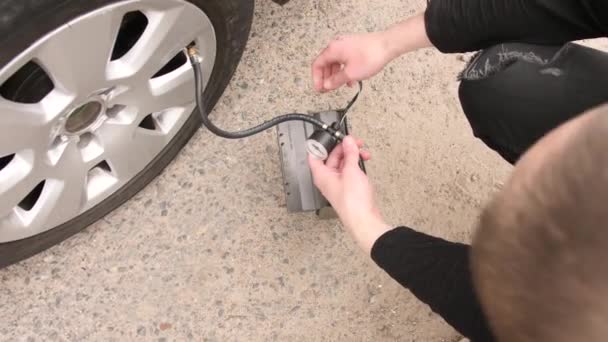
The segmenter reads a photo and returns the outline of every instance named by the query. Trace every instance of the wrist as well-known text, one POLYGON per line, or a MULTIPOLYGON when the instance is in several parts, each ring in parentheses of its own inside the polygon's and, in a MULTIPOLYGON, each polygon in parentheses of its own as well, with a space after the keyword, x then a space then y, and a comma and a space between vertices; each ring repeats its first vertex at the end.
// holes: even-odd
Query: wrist
POLYGON ((359 246, 363 249, 365 253, 369 255, 374 244, 384 234, 393 229, 393 227, 387 224, 379 213, 376 212, 371 214, 359 217, 345 224, 346 227, 354 237, 359 246))
POLYGON ((392 28, 386 30, 379 33, 381 38, 380 41, 382 42, 383 58, 387 64, 408 51, 404 51, 402 44, 395 33, 392 28))
POLYGON ((426 28, 424 14, 419 14, 400 23, 393 25, 383 32, 383 40, 389 60, 392 60, 404 54, 423 48, 432 47, 432 43, 430 41, 426 32, 426 28))

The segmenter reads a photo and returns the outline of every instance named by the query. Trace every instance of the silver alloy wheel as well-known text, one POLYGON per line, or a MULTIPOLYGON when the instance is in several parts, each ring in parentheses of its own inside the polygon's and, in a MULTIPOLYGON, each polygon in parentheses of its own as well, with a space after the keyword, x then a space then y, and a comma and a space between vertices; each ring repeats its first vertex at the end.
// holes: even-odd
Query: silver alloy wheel
POLYGON ((0 160, 6 160, 0 169, 0 244, 37 235, 78 216, 110 196, 138 174, 163 150, 187 120, 194 108, 193 77, 190 65, 186 63, 165 74, 155 77, 186 45, 194 41, 205 56, 205 70, 213 70, 216 54, 216 37, 210 20, 198 7, 181 0, 133 0, 110 5, 76 19, 45 36, 0 71, 0 85, 4 83, 28 63, 33 62, 40 66, 52 81, 54 87, 41 101, 32 104, 12 102, 0 96, 0 160), (111 59, 123 18, 136 10, 148 19, 144 31, 127 53, 117 59, 111 59), (33 192, 36 198, 34 203, 22 204, 33 192), (147 120, 153 124, 154 129, 143 128, 141 123, 147 120))

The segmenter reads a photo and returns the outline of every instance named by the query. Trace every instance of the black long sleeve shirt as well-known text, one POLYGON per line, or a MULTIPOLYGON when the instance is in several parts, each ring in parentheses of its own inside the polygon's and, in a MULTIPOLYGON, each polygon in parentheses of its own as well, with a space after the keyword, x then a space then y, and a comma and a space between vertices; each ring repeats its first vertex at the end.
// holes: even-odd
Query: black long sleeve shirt
POLYGON ((602 0, 439 0, 430 0, 425 15, 427 33, 432 43, 442 52, 463 52, 479 50, 499 43, 516 42, 549 45, 558 45, 575 40, 608 36, 608 1, 602 0))
MULTIPOLYGON (((608 0, 430 0, 425 15, 427 33, 432 43, 442 52, 461 52, 478 50, 501 43, 512 42, 557 45, 580 39, 608 36, 608 0)), ((442 317, 459 332, 475 342, 495 341, 475 292, 469 263, 470 247, 423 234, 406 227, 399 227, 383 235, 375 244, 372 250, 372 259, 391 276, 442 317)))

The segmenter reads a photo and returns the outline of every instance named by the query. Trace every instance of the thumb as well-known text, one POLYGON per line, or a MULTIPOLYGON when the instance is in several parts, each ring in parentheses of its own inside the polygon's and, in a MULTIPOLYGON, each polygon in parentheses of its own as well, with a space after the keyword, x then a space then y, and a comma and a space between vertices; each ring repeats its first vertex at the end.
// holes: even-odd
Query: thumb
POLYGON ((342 146, 343 144, 344 158, 344 168, 350 168, 354 167, 359 168, 360 152, 355 140, 351 136, 347 136, 343 141, 342 146))
POLYGON ((344 70, 342 70, 334 74, 329 78, 325 80, 324 84, 324 88, 327 90, 334 90, 344 85, 350 81, 349 77, 346 74, 344 70))
POLYGON ((331 176, 331 172, 327 166, 325 165, 324 161, 320 160, 316 158, 311 155, 308 155, 308 161, 315 185, 321 190, 325 187, 326 182, 331 176))

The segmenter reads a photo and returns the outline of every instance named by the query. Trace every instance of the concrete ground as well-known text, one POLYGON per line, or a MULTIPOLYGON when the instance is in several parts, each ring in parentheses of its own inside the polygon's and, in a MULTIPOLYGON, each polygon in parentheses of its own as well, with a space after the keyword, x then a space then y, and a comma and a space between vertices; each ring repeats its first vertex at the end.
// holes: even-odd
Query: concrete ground
MULTIPOLYGON (((200 131, 174 162, 160 177, 132 200, 84 232, 46 252, 0 272, 0 340, 57 341, 65 340, 236 341, 459 341, 459 335, 380 270, 358 250, 337 221, 318 221, 313 214, 288 214, 285 209, 276 139, 273 131, 244 141, 225 141, 200 131)), ((511 168, 473 137, 457 101, 455 76, 464 65, 464 57, 423 50, 400 59, 371 81, 351 115, 356 134, 365 139, 375 158, 367 167, 378 191, 378 201, 389 222, 407 225, 450 239, 468 242, 482 205, 501 185, 511 168)), ((353 90, 318 96, 310 90, 309 64, 315 55, 335 33, 378 30, 423 8, 425 0, 294 0, 282 8, 268 0, 259 0, 249 46, 235 78, 213 114, 224 127, 243 127, 282 112, 343 106, 353 90)))

